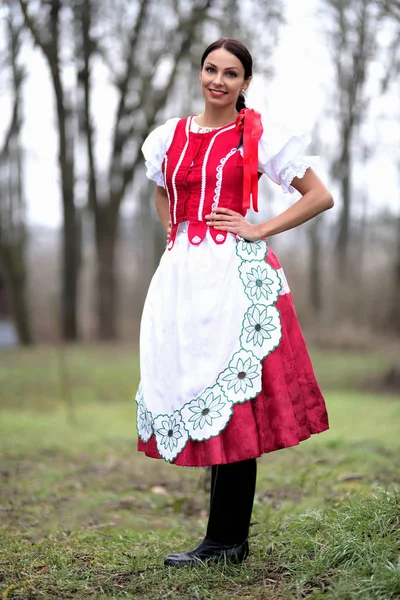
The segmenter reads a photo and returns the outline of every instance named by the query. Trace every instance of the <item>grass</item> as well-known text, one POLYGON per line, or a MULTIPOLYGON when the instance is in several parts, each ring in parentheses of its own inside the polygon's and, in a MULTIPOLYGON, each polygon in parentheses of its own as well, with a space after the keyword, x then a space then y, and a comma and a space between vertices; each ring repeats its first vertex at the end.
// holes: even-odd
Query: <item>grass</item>
POLYGON ((259 462, 259 473, 250 542, 252 555, 243 567, 218 566, 188 570, 165 570, 162 565, 163 556, 172 550, 189 548, 202 537, 206 522, 208 474, 205 470, 184 469, 146 458, 136 450, 133 397, 138 377, 137 353, 131 348, 102 346, 69 348, 66 357, 72 389, 72 413, 60 382, 59 372, 62 356, 50 347, 26 352, 3 352, 0 356, 0 476, 0 599, 50 599, 89 598, 107 600, 116 598, 206 600, 296 600, 302 598, 333 600, 392 600, 400 598, 400 401, 400 397, 361 392, 356 386, 368 387, 368 377, 376 377, 388 367, 391 357, 315 353, 314 364, 326 396, 332 429, 296 447, 266 455, 259 462))

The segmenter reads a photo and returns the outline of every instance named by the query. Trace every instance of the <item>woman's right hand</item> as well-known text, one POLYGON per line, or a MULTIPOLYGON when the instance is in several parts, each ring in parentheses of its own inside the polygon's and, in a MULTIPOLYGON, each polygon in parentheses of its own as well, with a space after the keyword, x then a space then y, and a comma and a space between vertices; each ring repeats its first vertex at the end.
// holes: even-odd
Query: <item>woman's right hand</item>
POLYGON ((166 240, 166 244, 168 244, 171 234, 172 229, 172 225, 171 221, 169 221, 168 226, 166 232, 167 236, 166 240))

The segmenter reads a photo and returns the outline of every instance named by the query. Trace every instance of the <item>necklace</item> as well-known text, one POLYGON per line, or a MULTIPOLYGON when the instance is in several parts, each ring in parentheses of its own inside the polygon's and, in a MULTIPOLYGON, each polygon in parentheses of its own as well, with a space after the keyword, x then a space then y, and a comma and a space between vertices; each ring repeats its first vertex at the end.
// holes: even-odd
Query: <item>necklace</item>
POLYGON ((207 133, 225 127, 230 124, 230 123, 216 127, 207 127, 199 125, 196 121, 196 120, 193 119, 193 122, 196 128, 198 133, 207 133))
POLYGON ((196 124, 198 127, 198 132, 201 133, 207 133, 216 129, 218 129, 218 127, 212 127, 214 128, 208 127, 203 127, 196 124))
POLYGON ((210 127, 200 126, 197 122, 193 120, 192 124, 192 128, 194 125, 194 129, 193 130, 198 133, 207 133, 220 129, 227 126, 228 125, 225 125, 217 127, 210 127))

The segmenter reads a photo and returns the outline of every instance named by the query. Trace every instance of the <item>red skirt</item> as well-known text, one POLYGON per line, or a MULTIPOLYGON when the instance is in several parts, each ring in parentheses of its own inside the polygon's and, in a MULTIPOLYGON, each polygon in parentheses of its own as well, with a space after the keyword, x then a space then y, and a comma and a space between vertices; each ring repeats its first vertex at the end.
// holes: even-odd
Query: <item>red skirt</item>
MULTIPOLYGON (((296 445, 309 438, 312 434, 321 433, 329 428, 328 417, 324 400, 316 380, 312 365, 295 311, 290 292, 279 296, 276 306, 279 310, 282 328, 282 336, 279 346, 262 361, 262 390, 255 398, 233 406, 233 414, 226 426, 219 435, 203 441, 190 440, 172 463, 181 466, 207 466, 230 463, 258 457, 265 453, 296 445)), ((138 439, 138 450, 153 458, 162 458, 158 452, 154 435, 147 442, 138 439)), ((277 270, 281 267, 270 249, 266 261, 277 270)))

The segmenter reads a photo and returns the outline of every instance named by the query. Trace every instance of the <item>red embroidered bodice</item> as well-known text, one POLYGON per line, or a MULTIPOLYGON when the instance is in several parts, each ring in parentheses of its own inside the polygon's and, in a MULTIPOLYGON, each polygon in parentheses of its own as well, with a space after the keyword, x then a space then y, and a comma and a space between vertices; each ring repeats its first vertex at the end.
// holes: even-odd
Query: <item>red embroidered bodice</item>
MULTIPOLYGON (((189 220, 188 234, 190 243, 196 245, 200 244, 204 238, 208 227, 205 221, 205 216, 218 206, 229 208, 245 216, 246 210, 243 205, 243 158, 239 150, 241 132, 235 123, 206 133, 196 133, 191 131, 192 116, 179 121, 176 127, 173 139, 164 159, 162 167, 166 189, 168 193, 172 231, 168 248, 172 248, 175 240, 178 224, 189 220)), ((210 228, 210 233, 216 243, 221 244, 225 241, 227 233, 210 228)))

